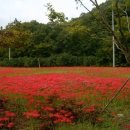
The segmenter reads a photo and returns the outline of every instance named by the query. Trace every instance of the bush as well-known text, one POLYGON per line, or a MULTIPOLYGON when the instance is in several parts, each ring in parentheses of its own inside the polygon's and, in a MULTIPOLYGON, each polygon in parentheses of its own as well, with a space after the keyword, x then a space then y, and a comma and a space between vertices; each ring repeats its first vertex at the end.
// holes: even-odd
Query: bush
POLYGON ((83 57, 83 65, 86 66, 92 66, 97 65, 97 58, 94 56, 87 56, 83 57))
POLYGON ((98 64, 97 59, 95 56, 83 56, 85 57, 81 56, 79 57, 71 55, 67 53, 65 53, 58 55, 54 55, 50 57, 42 58, 44 57, 40 58, 26 57, 12 58, 9 62, 9 59, 7 58, 1 58, 0 61, 0 66, 4 66, 21 67, 38 67, 40 62, 40 66, 46 66, 44 67, 51 66, 90 66, 94 65, 93 66, 98 64))
POLYGON ((38 66, 38 59, 36 58, 31 58, 25 57, 24 59, 23 57, 24 67, 33 67, 38 66))
POLYGON ((73 56, 67 53, 64 53, 62 54, 58 56, 57 55, 56 61, 56 65, 59 66, 72 66, 77 65, 77 57, 75 56, 73 56))
POLYGON ((18 58, 12 58, 10 61, 8 58, 0 59, 0 66, 9 66, 20 67, 24 66, 22 67, 31 67, 38 66, 38 62, 36 58, 29 58, 25 57, 22 57, 18 58))

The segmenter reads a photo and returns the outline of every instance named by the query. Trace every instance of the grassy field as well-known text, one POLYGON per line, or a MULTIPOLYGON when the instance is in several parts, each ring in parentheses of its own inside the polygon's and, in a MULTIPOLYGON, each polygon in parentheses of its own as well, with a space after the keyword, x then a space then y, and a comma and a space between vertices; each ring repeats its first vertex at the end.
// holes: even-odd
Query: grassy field
POLYGON ((108 107, 104 112, 103 110, 105 106, 111 99, 124 83, 130 76, 130 68, 122 68, 100 67, 54 67, 32 68, 7 68, 1 67, 0 70, 0 130, 6 130, 10 129, 15 130, 123 130, 130 130, 130 80, 126 85, 120 93, 108 107))

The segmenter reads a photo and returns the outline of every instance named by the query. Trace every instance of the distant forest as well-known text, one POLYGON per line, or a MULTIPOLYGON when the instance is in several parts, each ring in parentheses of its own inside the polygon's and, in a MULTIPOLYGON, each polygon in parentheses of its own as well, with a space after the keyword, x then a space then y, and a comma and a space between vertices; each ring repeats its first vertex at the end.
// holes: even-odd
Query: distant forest
MULTIPOLYGON (((99 15, 97 10, 95 7, 92 11, 94 15, 93 17, 90 13, 82 13, 79 18, 74 18, 68 21, 64 13, 54 11, 55 10, 50 3, 47 5, 48 13, 48 17, 50 21, 46 24, 40 23, 34 20, 27 22, 21 22, 16 19, 12 22, 7 25, 5 29, 1 27, 0 32, 0 66, 23 66, 27 67, 32 66, 112 66, 112 37, 110 33, 106 30, 105 26, 101 23, 99 15), (10 49, 10 58, 9 55, 9 47, 10 49)), ((116 66, 128 66, 124 56, 121 51, 117 47, 115 51, 116 57, 116 66)), ((111 12, 111 5, 110 1, 107 2, 100 5, 106 14, 108 22, 111 24, 112 19, 111 12)), ((115 32, 117 25, 117 19, 115 15, 115 32)), ((128 46, 130 42, 130 36, 128 40, 128 46)), ((123 20, 123 15, 122 18, 123 20)))

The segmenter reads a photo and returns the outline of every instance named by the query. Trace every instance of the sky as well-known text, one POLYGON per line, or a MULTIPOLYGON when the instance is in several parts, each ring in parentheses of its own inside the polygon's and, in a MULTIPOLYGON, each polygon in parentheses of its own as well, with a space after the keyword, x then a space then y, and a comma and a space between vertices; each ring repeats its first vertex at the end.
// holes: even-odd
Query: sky
MULTIPOLYGON (((0 26, 1 26, 5 27, 9 22, 13 22, 16 17, 18 21, 24 22, 28 22, 32 20, 35 20, 41 23, 45 23, 49 22, 47 15, 47 8, 44 6, 48 4, 46 3, 50 3, 52 4, 56 12, 63 12, 67 18, 68 17, 70 19, 72 18, 79 17, 81 13, 86 12, 87 12, 85 9, 78 4, 78 6, 75 1, 76 0, 0 0, 0 26), (78 9, 75 8, 78 7, 78 9)), ((83 0, 85 5, 91 10, 93 6, 89 0, 83 0)), ((104 2, 107 0, 97 0, 99 4, 100 3, 104 2)))

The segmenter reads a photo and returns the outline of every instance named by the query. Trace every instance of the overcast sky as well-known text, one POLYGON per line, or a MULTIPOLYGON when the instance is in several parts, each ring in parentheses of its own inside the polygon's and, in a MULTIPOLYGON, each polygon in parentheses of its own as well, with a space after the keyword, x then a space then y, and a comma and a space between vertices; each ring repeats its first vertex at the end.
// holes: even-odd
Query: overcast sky
MULTIPOLYGON (((20 21, 24 22, 27 21, 36 20, 39 22, 43 23, 47 23, 48 21, 48 19, 46 15, 47 11, 46 7, 44 5, 48 4, 46 3, 51 3, 56 11, 59 12, 64 12, 67 18, 68 17, 70 19, 76 17, 78 17, 82 12, 86 12, 86 10, 75 3, 75 0, 0 0, 0 26, 4 26, 8 24, 10 22, 14 21, 15 17, 16 18, 20 21), (75 8, 78 6, 78 10, 75 8)), ((89 0, 84 0, 86 6, 90 9, 92 9, 92 5, 90 1, 89 3, 89 0)), ((100 3, 101 3, 107 0, 96 0, 100 3)))

